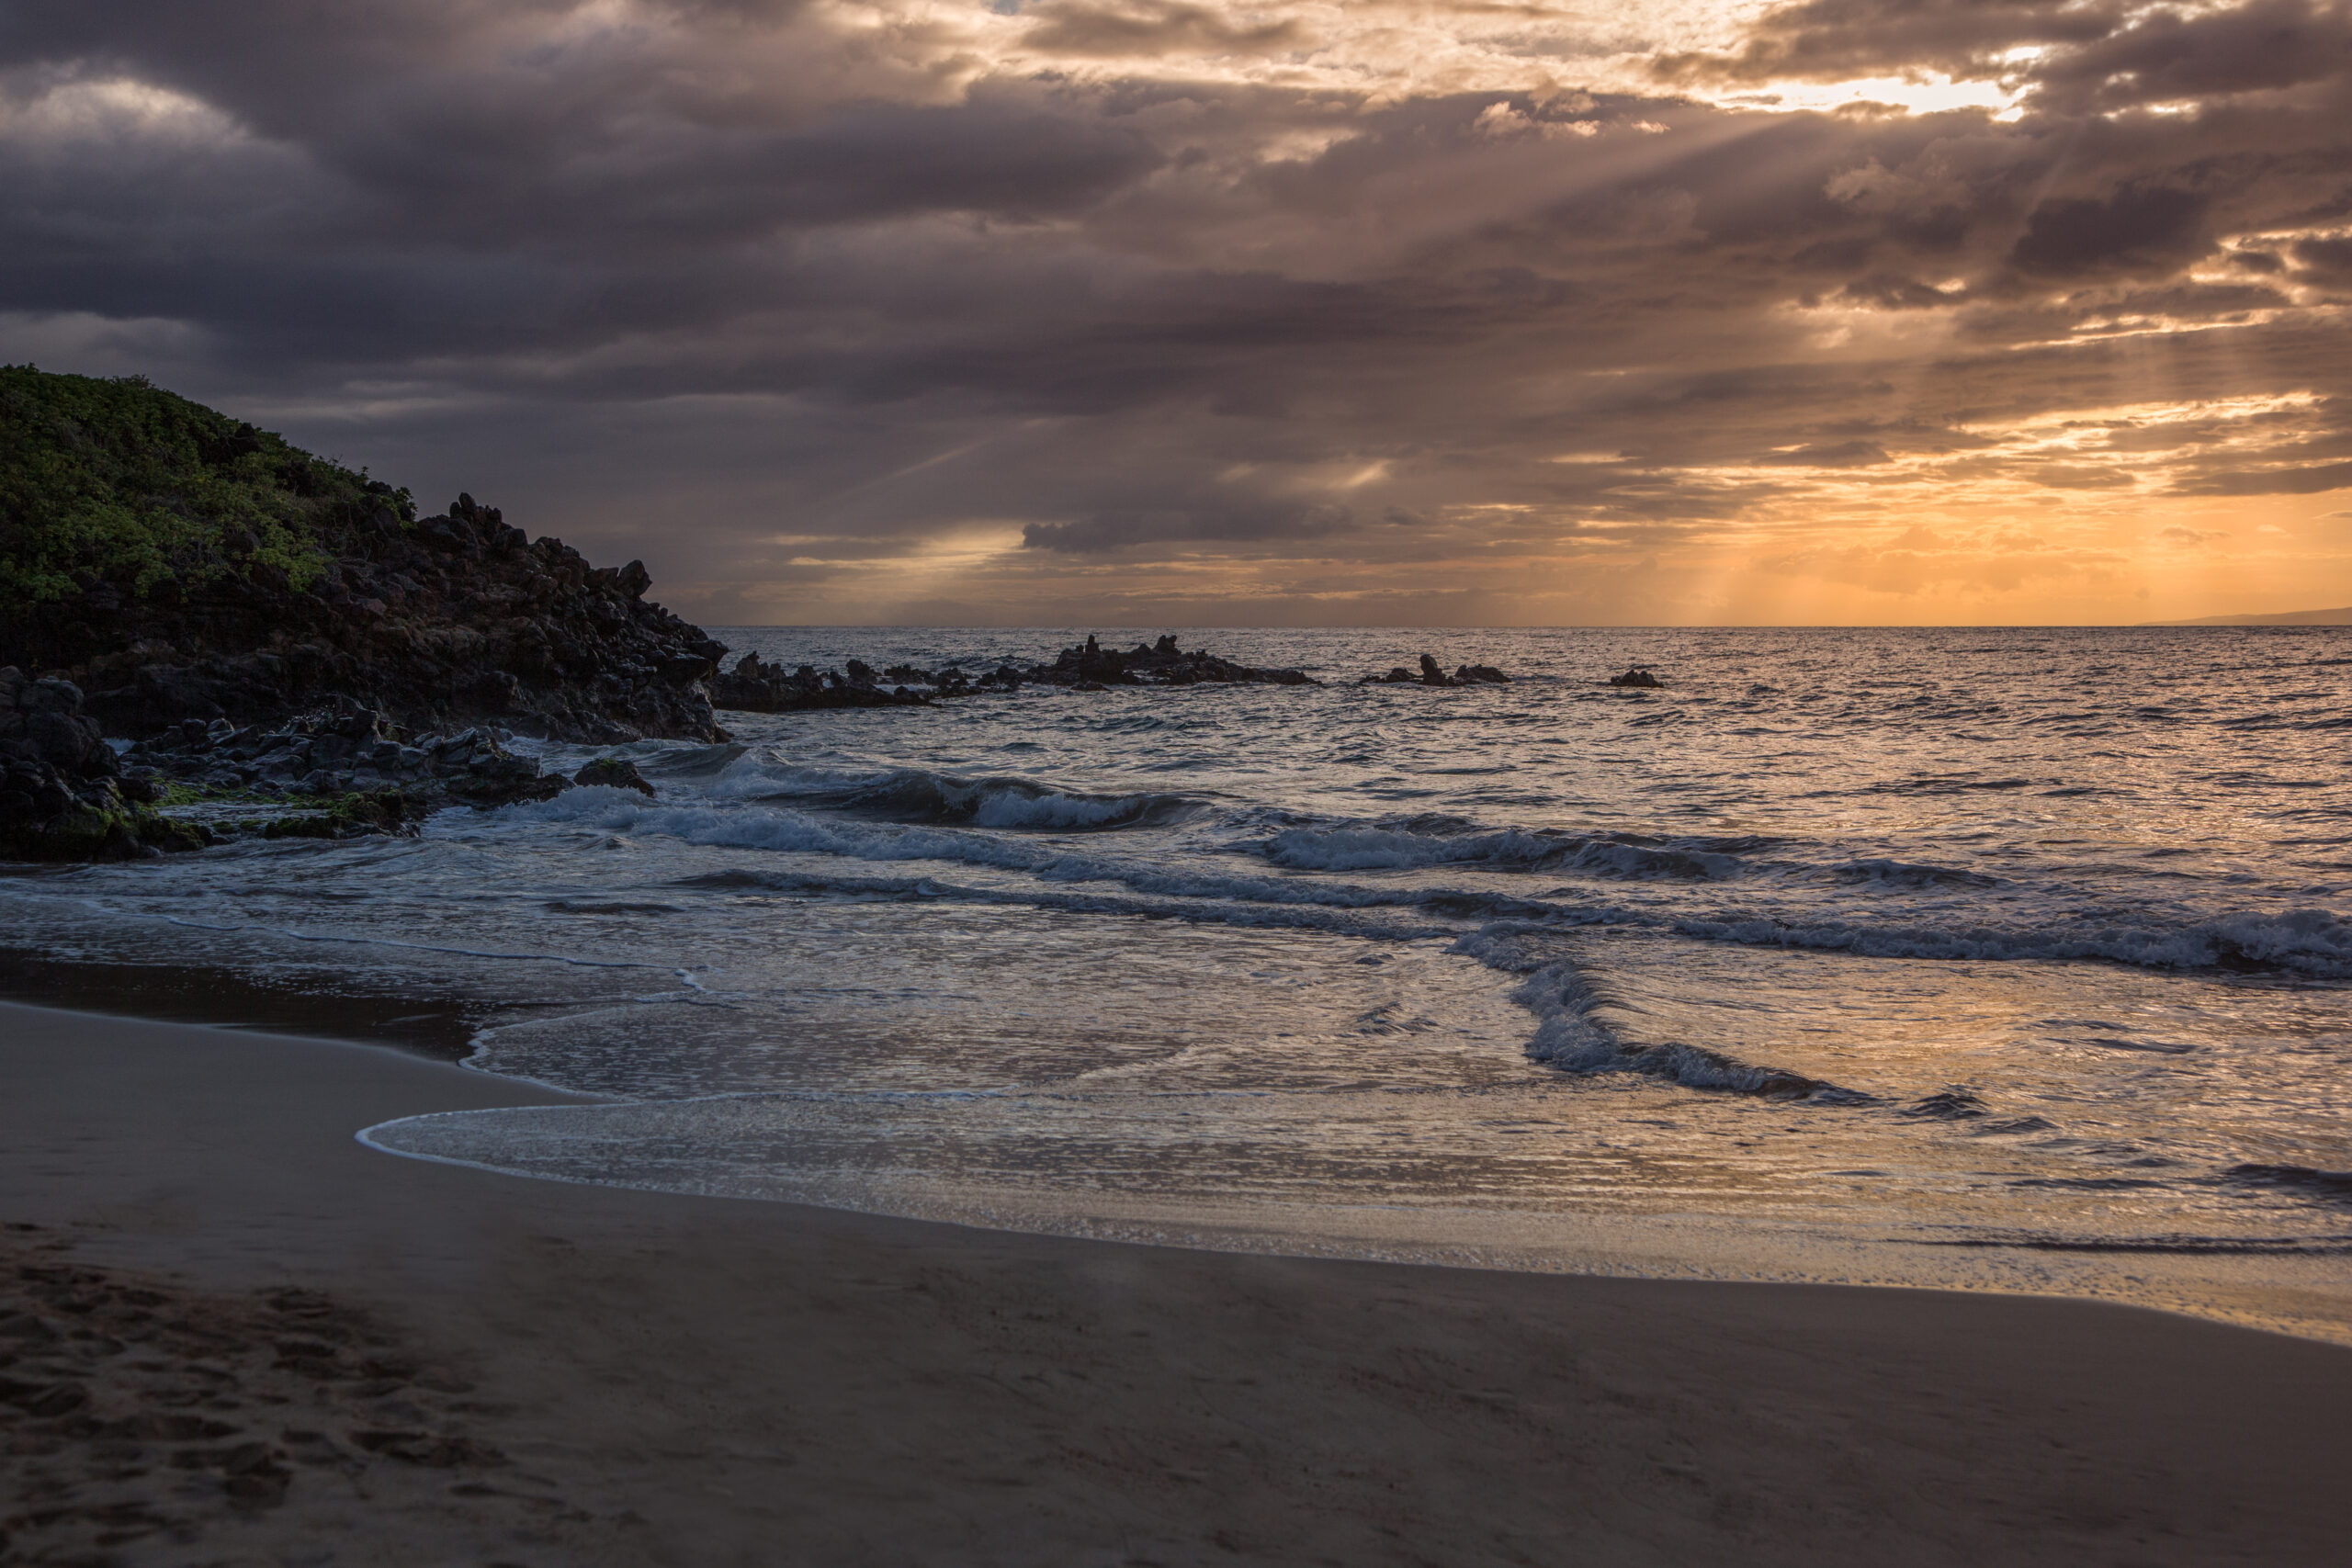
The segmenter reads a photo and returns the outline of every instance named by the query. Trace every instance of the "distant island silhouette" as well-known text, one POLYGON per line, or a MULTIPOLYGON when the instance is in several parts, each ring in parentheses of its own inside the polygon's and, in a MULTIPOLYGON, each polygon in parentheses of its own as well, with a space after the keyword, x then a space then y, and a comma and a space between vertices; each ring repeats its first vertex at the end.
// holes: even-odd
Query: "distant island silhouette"
POLYGON ((2151 626, 2352 626, 2352 606, 2340 608, 2307 610, 2263 615, 2227 615, 2189 619, 2140 623, 2151 626))

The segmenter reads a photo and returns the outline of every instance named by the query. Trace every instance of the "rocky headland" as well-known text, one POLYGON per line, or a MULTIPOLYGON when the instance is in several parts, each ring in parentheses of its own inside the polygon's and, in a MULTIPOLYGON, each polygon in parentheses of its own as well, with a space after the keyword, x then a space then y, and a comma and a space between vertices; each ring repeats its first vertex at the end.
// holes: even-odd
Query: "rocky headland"
MULTIPOLYGON (((0 367, 0 858, 48 860, 120 858, 194 847, 235 834, 330 836, 402 829, 442 805, 493 806, 568 786, 503 744, 514 733, 594 744, 658 737, 722 739, 706 685, 726 648, 652 601, 643 564, 599 568, 553 536, 533 538, 466 494, 441 514, 419 517, 409 493, 294 447, 279 437, 131 378, 106 380, 0 367), (121 755, 107 738, 137 742, 121 755)), ((650 789, 624 760, 598 782, 650 789)))
MULTIPOLYGON (((516 735, 606 746, 650 737, 724 740, 715 708, 767 713, 913 706, 1036 687, 1076 692, 1240 684, 1318 685, 1304 670, 1248 666, 1163 637, 1120 650, 1091 636, 1049 659, 983 669, 773 666, 751 653, 722 673, 723 645, 652 601, 643 563, 599 568, 553 536, 534 537, 464 493, 440 513, 419 517, 411 494, 137 378, 50 375, 28 367, 0 367, 0 859, 132 858, 246 835, 325 837, 405 830, 445 806, 494 807, 586 785, 655 791, 627 758, 606 755, 564 779, 507 744, 516 735)), ((1400 668, 1369 681, 1455 687, 1508 681, 1498 669, 1466 664, 1447 674, 1425 653, 1418 674, 1400 668)))
POLYGON ((653 736, 718 738, 705 685, 725 648, 645 596, 650 581, 641 562, 599 569, 555 537, 536 538, 463 494, 444 513, 420 518, 408 493, 297 448, 275 435, 132 378, 104 380, 0 367, 0 662, 77 685, 85 711, 113 736, 144 739, 194 721, 266 725, 346 697, 418 730, 488 722, 522 733, 599 743, 653 736))

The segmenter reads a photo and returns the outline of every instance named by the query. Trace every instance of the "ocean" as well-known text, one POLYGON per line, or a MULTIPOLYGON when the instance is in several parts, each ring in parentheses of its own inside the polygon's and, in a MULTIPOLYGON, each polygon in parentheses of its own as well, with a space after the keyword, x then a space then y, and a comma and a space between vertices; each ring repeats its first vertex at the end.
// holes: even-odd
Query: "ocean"
MULTIPOLYGON (((1545 1269, 2093 1294, 2352 1342, 2352 630, 2306 627, 2051 630, 1023 630, 715 628, 730 648, 788 665, 1025 662, 1099 631, 1107 647, 1158 636, 1328 683, 987 695, 923 708, 724 716, 732 741, 627 746, 660 797, 600 787, 493 812, 444 811, 414 839, 241 843, 160 861, 0 874, 8 950, 54 973, 198 975, 227 1023, 271 996, 358 1007, 384 1024, 457 1019, 473 1066, 594 1096, 577 1104, 410 1118, 363 1134, 384 1151, 557 1179, 810 1202, 987 1225, 1184 1245, 1545 1269), (1355 683, 1421 653, 1508 670, 1511 684, 1445 690, 1355 683), (1655 670, 1662 690, 1609 686, 1630 665, 1655 670)), ((598 750, 545 744, 543 760, 570 773, 598 750)))

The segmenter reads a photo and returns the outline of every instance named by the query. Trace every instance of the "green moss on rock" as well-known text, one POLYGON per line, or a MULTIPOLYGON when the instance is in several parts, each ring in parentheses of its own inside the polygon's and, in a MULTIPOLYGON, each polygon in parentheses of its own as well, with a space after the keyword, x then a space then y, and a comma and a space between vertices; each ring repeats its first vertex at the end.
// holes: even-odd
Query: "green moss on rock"
POLYGON ((260 825, 261 836, 272 840, 291 838, 336 839, 413 830, 413 824, 430 808, 428 803, 398 788, 369 792, 356 792, 319 799, 321 808, 268 820, 260 825))
POLYGON ((0 819, 0 860, 72 863, 136 859, 159 852, 179 852, 205 847, 212 839, 199 827, 164 817, 145 803, 127 799, 111 782, 81 796, 52 817, 0 819))

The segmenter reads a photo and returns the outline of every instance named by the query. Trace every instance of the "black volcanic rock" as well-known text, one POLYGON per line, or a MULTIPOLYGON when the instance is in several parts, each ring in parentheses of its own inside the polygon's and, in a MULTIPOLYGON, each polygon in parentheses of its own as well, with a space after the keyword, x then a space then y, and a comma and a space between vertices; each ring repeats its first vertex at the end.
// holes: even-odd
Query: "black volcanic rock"
POLYGON ((123 778, 117 756, 82 709, 82 693, 69 682, 54 679, 32 680, 16 667, 0 667, 0 858, 22 860, 129 859, 167 849, 192 849, 205 841, 199 832, 160 817, 152 807, 154 792, 141 781, 123 778))
POLYGON ((1101 691, 1114 686, 1188 686, 1199 684, 1319 685, 1301 670, 1247 666, 1199 650, 1182 650, 1172 633, 1128 650, 1106 649, 1091 635, 1083 645, 1063 649, 1053 661, 1019 666, 1009 661, 974 674, 952 662, 933 671, 901 663, 877 672, 860 660, 848 660, 845 674, 804 664, 792 671, 764 663, 752 653, 711 682, 712 702, 722 709, 763 712, 788 712, 827 708, 921 705, 934 700, 1012 693, 1030 683, 1079 692, 1101 691))
POLYGON ((650 798, 656 795, 655 788, 628 759, 610 756, 596 759, 579 769, 571 781, 581 786, 604 786, 633 789, 650 798))
MULTIPOLYGON (((571 782, 544 771, 535 759, 510 751, 496 734, 478 727, 443 735, 412 734, 383 713, 343 697, 277 725, 239 728, 225 719, 188 721, 130 747, 120 759, 127 779, 152 796, 202 812, 210 832, 340 838, 407 829, 432 811, 453 805, 484 808, 553 797, 571 782)), ((635 769, 623 760, 605 759, 582 770, 583 775, 613 764, 635 777, 635 769)), ((620 782, 602 776, 582 782, 620 782)))
POLYGON ((86 710, 112 734, 157 737, 189 720, 268 725, 344 696, 419 730, 489 721, 522 733, 598 742, 657 736, 720 738, 703 683, 725 648, 644 596, 650 580, 641 562, 599 570, 556 538, 529 536, 465 494, 445 514, 417 519, 407 493, 300 451, 277 437, 130 378, 113 382, 0 367, 0 662, 71 680, 86 693, 86 710))
POLYGON ((1645 689, 1661 689, 1665 684, 1645 668, 1636 667, 1630 669, 1622 674, 1609 678, 1608 683, 1613 687, 1645 689))
POLYGON ((1496 667, 1480 664, 1459 665, 1452 675, 1446 674, 1433 655, 1424 652, 1419 656, 1419 672, 1400 666, 1392 668, 1385 674, 1363 677, 1358 684, 1408 684, 1447 688, 1480 684, 1508 684, 1512 678, 1496 667))
POLYGON ((1104 649, 1091 634, 1082 646, 1063 649, 1054 663, 1016 671, 1008 666, 994 673, 1001 685, 1010 677, 1080 690, 1115 685, 1270 684, 1309 685, 1319 684, 1300 670, 1245 666, 1200 650, 1182 651, 1173 634, 1164 634, 1152 645, 1138 644, 1131 650, 1104 649))
POLYGON ((804 664, 790 671, 761 660, 756 653, 747 653, 734 668, 719 674, 710 682, 710 700, 719 707, 742 711, 772 713, 838 708, 924 705, 930 699, 899 686, 886 691, 874 683, 874 672, 860 660, 851 660, 852 677, 804 664))

